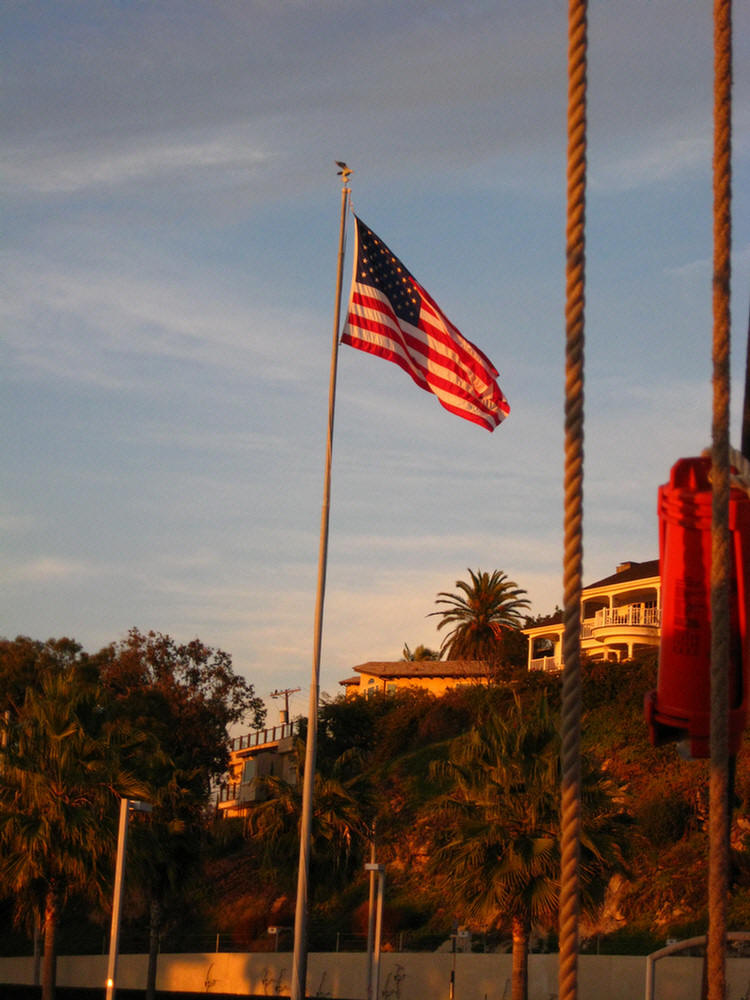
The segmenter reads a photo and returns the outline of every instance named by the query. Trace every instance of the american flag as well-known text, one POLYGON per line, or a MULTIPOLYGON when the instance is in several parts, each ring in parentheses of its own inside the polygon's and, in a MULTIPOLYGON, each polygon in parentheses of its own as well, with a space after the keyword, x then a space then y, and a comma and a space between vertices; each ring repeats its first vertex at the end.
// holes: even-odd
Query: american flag
POLYGON ((355 266, 346 324, 342 336, 342 342, 394 362, 404 369, 421 388, 434 394, 444 408, 491 431, 508 415, 511 409, 496 380, 498 373, 488 358, 453 326, 434 301, 403 264, 363 221, 355 216, 356 226, 355 266))

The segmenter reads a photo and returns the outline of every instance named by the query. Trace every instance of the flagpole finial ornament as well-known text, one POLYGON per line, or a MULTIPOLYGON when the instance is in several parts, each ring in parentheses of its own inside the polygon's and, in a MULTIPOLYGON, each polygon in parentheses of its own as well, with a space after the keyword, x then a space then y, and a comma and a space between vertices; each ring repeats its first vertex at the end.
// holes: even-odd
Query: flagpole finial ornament
POLYGON ((347 184, 350 176, 353 171, 348 166, 345 162, 341 161, 335 161, 336 165, 341 168, 337 173, 337 175, 342 177, 344 184, 347 184))

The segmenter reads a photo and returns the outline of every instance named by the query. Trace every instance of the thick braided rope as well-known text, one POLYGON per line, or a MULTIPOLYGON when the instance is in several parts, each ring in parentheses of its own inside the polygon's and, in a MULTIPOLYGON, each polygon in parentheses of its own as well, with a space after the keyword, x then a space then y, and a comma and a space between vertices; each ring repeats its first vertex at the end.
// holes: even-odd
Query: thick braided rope
POLYGON ((714 203, 713 316, 712 533, 711 597, 712 632, 711 651, 711 729, 709 851, 709 927, 707 955, 708 1000, 726 1000, 726 941, 729 878, 728 803, 729 767, 728 741, 729 602, 729 582, 731 567, 729 520, 730 275, 731 227, 731 0, 714 0, 714 141, 713 174, 714 203))
POLYGON ((581 813, 580 722, 581 716, 580 637, 580 611, 582 580, 584 302, 585 238, 587 16, 587 0, 569 0, 567 217, 566 236, 566 364, 563 599, 564 607, 562 716, 561 721, 561 878, 559 924, 559 1000, 574 1000, 577 996, 578 954, 578 930, 580 907, 579 869, 581 813))

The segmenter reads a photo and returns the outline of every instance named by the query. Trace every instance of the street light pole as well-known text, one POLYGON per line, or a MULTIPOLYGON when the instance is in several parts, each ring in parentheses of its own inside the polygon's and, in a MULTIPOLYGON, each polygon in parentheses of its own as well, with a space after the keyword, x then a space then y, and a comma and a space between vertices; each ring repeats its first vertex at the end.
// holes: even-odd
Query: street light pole
POLYGON ((131 811, 149 813, 153 810, 151 804, 135 800, 123 798, 120 803, 117 853, 113 899, 113 905, 106 986, 106 1000, 114 1000, 117 962, 119 951, 120 921, 122 897, 124 882, 124 873, 129 817, 131 811))
POLYGON ((382 927, 385 881, 385 865, 374 863, 365 864, 365 870, 370 872, 372 876, 377 874, 377 896, 374 941, 374 947, 369 957, 368 984, 368 1000, 380 1000, 380 964, 382 933, 382 927))

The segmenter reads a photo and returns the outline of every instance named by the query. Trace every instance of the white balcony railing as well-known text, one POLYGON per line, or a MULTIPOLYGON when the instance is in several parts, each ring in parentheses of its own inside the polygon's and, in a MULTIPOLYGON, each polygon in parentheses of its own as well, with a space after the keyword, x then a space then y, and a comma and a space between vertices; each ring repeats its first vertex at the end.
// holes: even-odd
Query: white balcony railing
POLYGON ((593 622, 593 628, 613 625, 659 627, 660 623, 660 609, 642 604, 634 604, 608 609, 602 609, 596 613, 593 622))
POLYGON ((562 668, 561 664, 556 661, 553 655, 530 659, 529 668, 530 671, 536 671, 549 672, 561 670, 562 668))
MULTIPOLYGON (((593 618, 584 619, 581 624, 580 634, 582 639, 596 639, 596 630, 606 626, 631 626, 658 629, 661 623, 661 612, 659 608, 638 603, 609 609, 602 609, 596 612, 593 618)), ((554 654, 538 657, 533 657, 529 662, 529 670, 550 672, 562 670, 562 663, 556 662, 554 654)), ((597 641, 606 643, 606 638, 597 641)))

